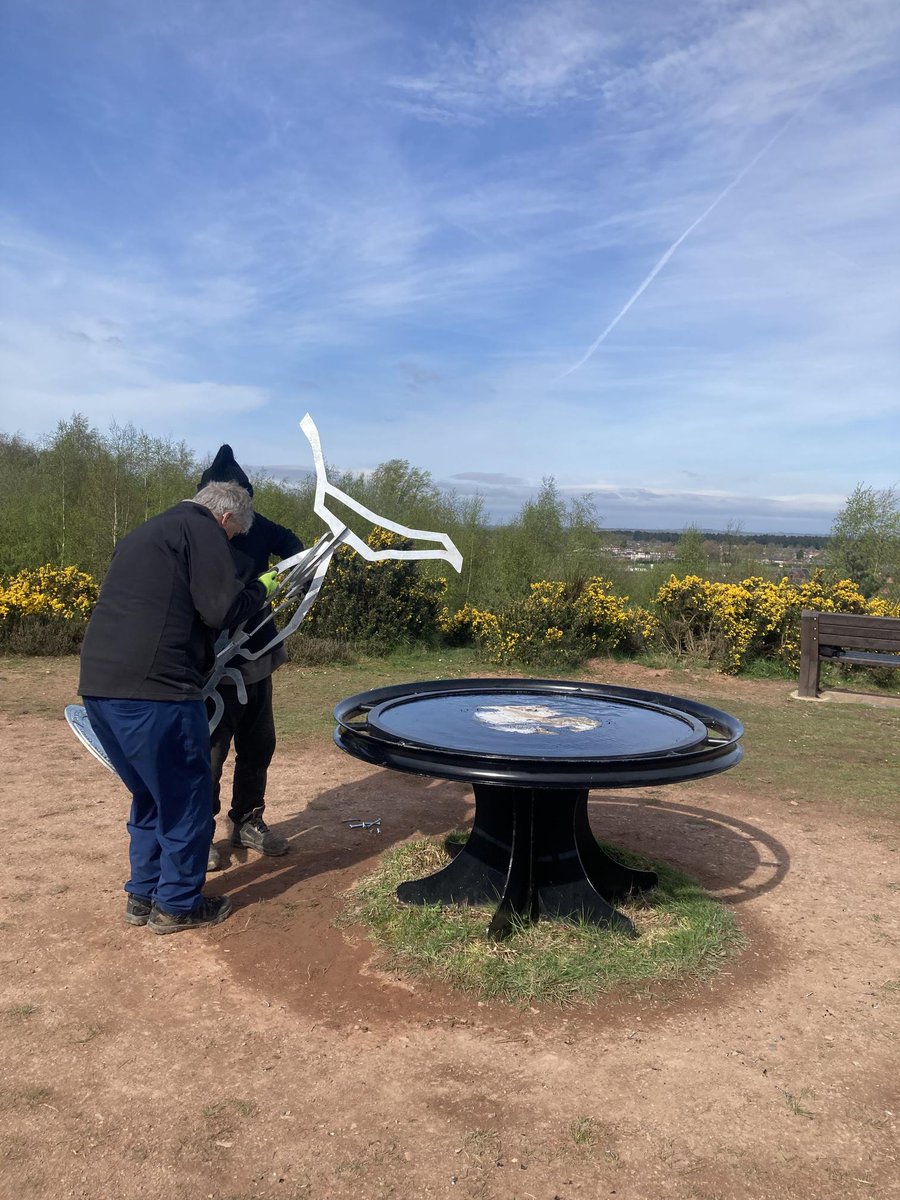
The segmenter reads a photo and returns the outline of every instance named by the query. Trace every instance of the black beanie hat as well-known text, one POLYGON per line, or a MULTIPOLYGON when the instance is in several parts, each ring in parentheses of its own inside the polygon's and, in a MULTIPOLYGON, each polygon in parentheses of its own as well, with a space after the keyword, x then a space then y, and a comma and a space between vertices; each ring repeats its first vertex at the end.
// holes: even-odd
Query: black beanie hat
POLYGON ((253 497, 253 488, 246 474, 236 461, 231 446, 224 443, 219 449, 211 465, 202 473, 198 487, 198 491, 209 483, 214 482, 235 482, 247 490, 250 496, 253 497))

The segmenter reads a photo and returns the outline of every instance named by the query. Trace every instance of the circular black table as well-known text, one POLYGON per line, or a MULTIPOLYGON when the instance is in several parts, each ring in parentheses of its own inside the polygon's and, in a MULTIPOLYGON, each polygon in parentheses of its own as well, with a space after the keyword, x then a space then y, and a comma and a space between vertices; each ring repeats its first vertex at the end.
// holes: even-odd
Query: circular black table
POLYGON ((585 920, 634 934, 633 923, 613 906, 617 899, 655 887, 657 875, 618 863, 600 848, 588 827, 587 802, 589 790, 666 784, 723 772, 740 762, 742 726, 733 716, 692 700, 655 692, 596 684, 534 679, 472 679, 404 684, 372 690, 343 700, 336 706, 334 740, 341 749, 365 762, 398 770, 472 783, 476 804, 471 835, 449 864, 431 876, 401 884, 396 893, 404 903, 498 903, 487 932, 500 940, 520 923, 538 920, 540 915, 585 920))

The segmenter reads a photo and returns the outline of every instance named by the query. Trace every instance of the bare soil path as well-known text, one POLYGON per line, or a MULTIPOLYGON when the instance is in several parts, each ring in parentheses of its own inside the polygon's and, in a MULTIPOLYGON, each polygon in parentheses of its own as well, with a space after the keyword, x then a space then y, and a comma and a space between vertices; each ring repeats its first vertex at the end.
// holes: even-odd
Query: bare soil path
MULTIPOLYGON (((237 912, 220 927, 163 938, 122 923, 125 797, 121 785, 81 749, 62 720, 62 706, 73 698, 74 667, 0 665, 0 807, 4 844, 0 905, 0 1197, 229 1200, 367 1197, 460 1197, 535 1200, 683 1198, 693 1200, 889 1197, 900 1195, 900 842, 896 821, 788 799, 739 770, 698 784, 609 794, 592 802, 592 821, 602 837, 675 863, 732 903, 750 942, 745 953, 713 982, 610 998, 588 1011, 521 1011, 393 978, 378 970, 363 934, 334 929, 340 894, 388 845, 423 832, 441 833, 466 821, 471 809, 465 788, 365 768, 325 742, 281 746, 272 771, 268 817, 293 843, 289 857, 268 860, 238 850, 208 888, 233 895, 237 912), (348 830, 343 820, 381 815, 384 835, 348 830)), ((598 663, 608 681, 683 691, 687 679, 598 663)), ((740 703, 787 705, 789 685, 722 682, 740 703)))

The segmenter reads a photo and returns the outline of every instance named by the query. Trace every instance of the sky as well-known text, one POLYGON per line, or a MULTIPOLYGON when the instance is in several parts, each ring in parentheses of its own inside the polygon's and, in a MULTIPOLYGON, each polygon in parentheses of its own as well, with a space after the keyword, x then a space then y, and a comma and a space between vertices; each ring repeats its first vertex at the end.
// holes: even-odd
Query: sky
POLYGON ((542 0, 538 1, 298 0, 0 0, 0 430, 38 440, 78 411, 103 432, 114 422, 187 443, 201 457, 230 441, 240 462, 284 476, 312 464, 298 421, 311 412, 330 463, 359 472, 400 457, 462 495, 481 494, 495 519, 507 519, 550 475, 567 498, 591 493, 606 528, 742 527, 747 531, 824 532, 856 484, 892 488, 900 478, 900 11, 897 0, 542 0))

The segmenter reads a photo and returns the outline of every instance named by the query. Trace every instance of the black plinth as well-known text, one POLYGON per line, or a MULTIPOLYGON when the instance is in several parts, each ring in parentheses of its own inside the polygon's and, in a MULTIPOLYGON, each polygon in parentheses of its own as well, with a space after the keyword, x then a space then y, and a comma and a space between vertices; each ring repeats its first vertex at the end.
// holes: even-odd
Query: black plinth
POLYGON ((627 894, 656 886, 656 874, 632 869, 610 858, 596 843, 588 824, 587 801, 589 789, 669 783, 725 771, 740 761, 742 726, 731 716, 696 702, 659 693, 596 685, 543 680, 466 680, 425 682, 379 689, 343 700, 335 709, 337 746, 365 761, 405 771, 467 781, 473 784, 476 806, 473 828, 465 845, 445 868, 428 877, 399 885, 397 896, 406 903, 498 903, 488 931, 495 938, 506 937, 516 923, 534 921, 542 915, 585 920, 634 934, 633 923, 613 905, 627 894))

